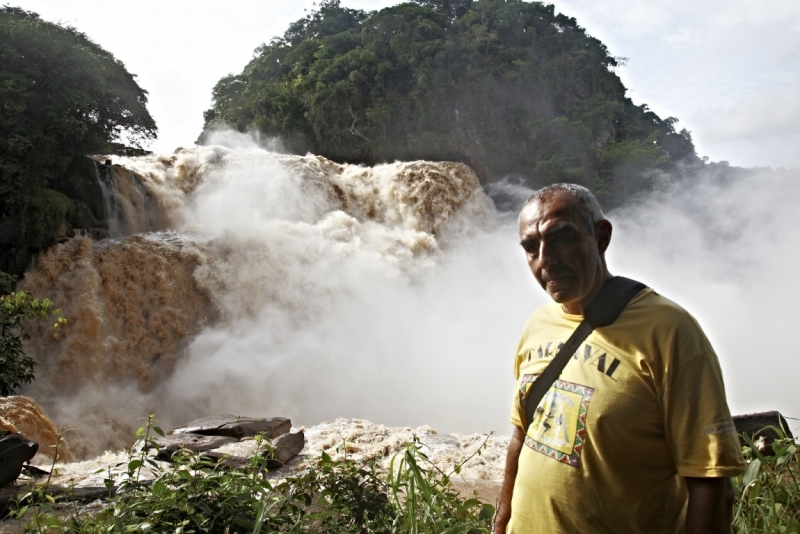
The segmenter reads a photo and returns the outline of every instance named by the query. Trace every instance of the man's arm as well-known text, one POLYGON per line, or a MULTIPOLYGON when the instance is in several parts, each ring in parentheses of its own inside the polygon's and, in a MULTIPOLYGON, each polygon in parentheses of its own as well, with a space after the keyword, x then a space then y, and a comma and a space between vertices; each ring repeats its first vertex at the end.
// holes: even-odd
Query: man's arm
POLYGON ((520 428, 514 426, 513 432, 507 453, 505 473, 503 485, 500 496, 500 500, 495 519, 494 534, 505 534, 507 525, 510 519, 511 513, 511 503, 518 466, 518 461, 524 438, 524 434, 520 428))
POLYGON ((730 534, 732 530, 733 508, 735 495, 731 481, 727 478, 685 478, 689 493, 689 499, 686 520, 685 534, 730 534))

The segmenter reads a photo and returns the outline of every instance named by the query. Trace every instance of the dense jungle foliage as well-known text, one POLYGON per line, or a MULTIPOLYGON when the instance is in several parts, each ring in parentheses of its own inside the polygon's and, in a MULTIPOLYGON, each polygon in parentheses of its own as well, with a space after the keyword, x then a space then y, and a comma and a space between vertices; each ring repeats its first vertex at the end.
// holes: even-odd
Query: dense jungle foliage
POLYGON ((129 144, 154 139, 157 126, 146 109, 147 95, 120 61, 77 30, 41 20, 38 15, 16 7, 0 6, 0 270, 19 275, 25 270, 33 252, 51 243, 57 228, 65 221, 84 227, 93 225, 93 215, 87 206, 71 199, 87 196, 85 176, 93 171, 85 157, 89 153, 110 152, 111 142, 123 136, 129 144))
POLYGON ((531 187, 565 180, 590 187, 608 207, 653 187, 653 182, 680 162, 699 163, 688 131, 675 131, 676 118, 661 119, 644 105, 634 106, 614 70, 620 63, 599 40, 590 37, 574 18, 554 14, 554 6, 517 0, 417 0, 370 13, 342 7, 338 0, 326 0, 314 12, 292 24, 283 36, 261 46, 241 74, 224 77, 213 89, 213 107, 205 113, 206 125, 201 142, 216 128, 226 126, 280 138, 291 153, 313 152, 340 162, 374 163, 410 159, 457 160, 473 166, 485 183, 505 176, 520 179, 531 187))

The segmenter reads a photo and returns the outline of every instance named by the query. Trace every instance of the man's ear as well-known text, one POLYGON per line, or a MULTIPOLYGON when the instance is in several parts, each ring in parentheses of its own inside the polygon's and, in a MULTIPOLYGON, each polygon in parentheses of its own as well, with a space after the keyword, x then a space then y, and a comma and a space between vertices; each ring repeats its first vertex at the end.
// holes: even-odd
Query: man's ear
POLYGON ((602 256, 604 254, 610 243, 613 229, 611 223, 607 220, 602 220, 595 224, 595 238, 597 242, 599 254, 602 256))

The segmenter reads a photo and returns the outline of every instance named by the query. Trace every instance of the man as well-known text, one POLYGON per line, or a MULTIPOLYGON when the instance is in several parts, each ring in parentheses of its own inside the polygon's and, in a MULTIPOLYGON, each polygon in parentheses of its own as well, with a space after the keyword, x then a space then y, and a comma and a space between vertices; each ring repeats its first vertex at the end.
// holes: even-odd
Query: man
POLYGON ((508 452, 506 473, 495 525, 495 533, 525 534, 534 533, 731 533, 733 490, 729 478, 743 473, 745 466, 727 404, 717 357, 696 321, 684 310, 648 287, 635 296, 613 324, 593 331, 566 365, 559 378, 540 403, 532 422, 522 429, 523 398, 535 376, 541 373, 582 320, 583 310, 610 277, 604 255, 613 231, 592 194, 583 187, 561 183, 535 192, 519 216, 519 234, 532 274, 553 300, 532 313, 524 330, 515 359, 517 382, 511 416, 514 430, 508 452))

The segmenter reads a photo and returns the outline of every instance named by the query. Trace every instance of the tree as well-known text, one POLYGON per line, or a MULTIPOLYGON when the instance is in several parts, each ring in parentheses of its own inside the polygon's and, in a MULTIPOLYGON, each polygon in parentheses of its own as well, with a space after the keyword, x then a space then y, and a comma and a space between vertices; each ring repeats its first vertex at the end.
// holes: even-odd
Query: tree
POLYGON ((73 179, 81 162, 87 154, 109 151, 111 141, 123 140, 137 146, 156 137, 156 124, 146 109, 147 95, 120 61, 77 30, 41 20, 38 15, 16 7, 0 6, 0 228, 14 236, 5 240, 10 247, 0 259, 0 269, 20 274, 26 268, 31 253, 49 244, 57 226, 77 210, 67 195, 76 187, 73 179))
POLYGON ((24 354, 23 341, 30 338, 25 329, 25 321, 30 319, 43 320, 55 317, 54 329, 66 322, 59 309, 52 309, 53 303, 47 299, 36 299, 26 292, 22 291, 8 295, 0 296, 0 396, 7 396, 12 395, 25 383, 33 382, 36 361, 24 354))
POLYGON ((608 207, 649 189, 654 170, 669 171, 681 161, 697 161, 689 133, 674 130, 675 118, 662 119, 644 106, 634 106, 614 70, 619 64, 600 41, 586 34, 573 18, 555 14, 553 5, 515 0, 416 0, 369 13, 341 7, 337 0, 327 0, 315 12, 291 25, 283 37, 262 46, 241 74, 222 79, 215 88, 213 109, 207 111, 205 133, 223 125, 243 131, 256 129, 266 136, 280 137, 290 151, 301 154, 310 151, 338 161, 372 164, 400 159, 460 160, 474 167, 484 182, 507 176, 518 177, 532 187, 565 180, 592 188, 608 207))

